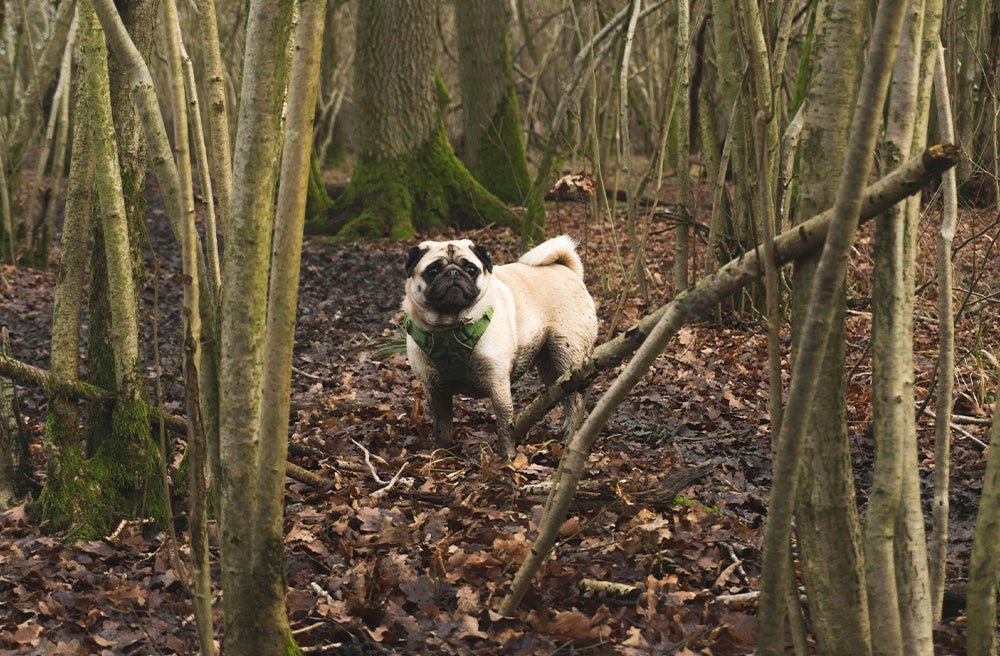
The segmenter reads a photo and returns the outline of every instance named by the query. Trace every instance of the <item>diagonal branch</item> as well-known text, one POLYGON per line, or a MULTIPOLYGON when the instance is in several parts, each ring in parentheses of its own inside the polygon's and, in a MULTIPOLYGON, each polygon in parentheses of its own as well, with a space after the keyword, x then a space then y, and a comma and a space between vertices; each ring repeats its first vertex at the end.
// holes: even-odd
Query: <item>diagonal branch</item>
MULTIPOLYGON (((763 275, 759 252, 764 249, 754 248, 731 261, 711 275, 703 277, 694 287, 645 317, 630 329, 596 348, 591 357, 573 368, 536 398, 513 419, 511 430, 512 438, 523 437, 533 425, 558 403, 569 395, 587 388, 600 372, 615 366, 641 346, 655 325, 666 314, 670 312, 675 331, 688 322, 711 311, 717 303, 763 275)), ((956 165, 962 155, 960 149, 953 145, 936 145, 929 148, 865 190, 860 211, 861 222, 867 221, 894 204, 918 191, 930 180, 956 165)), ((822 247, 833 215, 832 209, 827 211, 777 236, 774 241, 775 261, 779 266, 793 261, 822 247)))

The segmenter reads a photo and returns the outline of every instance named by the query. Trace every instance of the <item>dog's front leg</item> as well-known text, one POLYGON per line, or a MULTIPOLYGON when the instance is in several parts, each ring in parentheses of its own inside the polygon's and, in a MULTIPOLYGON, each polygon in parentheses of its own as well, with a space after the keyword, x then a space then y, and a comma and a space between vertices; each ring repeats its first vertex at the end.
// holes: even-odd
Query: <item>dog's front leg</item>
POLYGON ((433 423, 433 432, 438 444, 444 446, 450 446, 454 444, 452 394, 439 385, 427 385, 429 405, 429 410, 433 423))

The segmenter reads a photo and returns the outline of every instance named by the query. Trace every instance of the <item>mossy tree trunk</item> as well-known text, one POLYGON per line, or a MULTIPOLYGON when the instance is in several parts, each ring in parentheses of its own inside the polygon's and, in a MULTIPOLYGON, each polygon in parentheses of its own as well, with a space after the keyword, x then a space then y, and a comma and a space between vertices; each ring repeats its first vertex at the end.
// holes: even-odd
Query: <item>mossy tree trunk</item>
POLYGON ((159 473, 158 450, 150 438, 147 395, 142 378, 138 344, 139 334, 137 300, 135 288, 137 252, 129 231, 135 224, 129 224, 114 127, 104 39, 90 3, 81 6, 81 44, 87 77, 77 86, 84 98, 90 133, 97 196, 96 210, 102 238, 96 241, 93 261, 95 274, 90 304, 91 338, 88 351, 91 373, 98 373, 104 387, 115 391, 116 401, 109 416, 100 417, 92 411, 85 454, 73 445, 61 450, 50 467, 50 476, 41 500, 42 513, 56 528, 72 528, 73 535, 81 537, 106 534, 121 517, 150 516, 162 524, 166 519, 165 491, 159 473), (94 431, 95 424, 104 425, 105 433, 94 431), (101 289, 104 297, 102 303, 95 302, 101 289))
MULTIPOLYGON (((274 416, 275 408, 262 409, 263 389, 278 382, 264 379, 267 292, 276 176, 275 162, 295 158, 281 150, 284 133, 306 148, 311 147, 311 127, 297 122, 298 115, 312 116, 316 95, 305 111, 297 105, 307 100, 294 85, 288 93, 288 123, 283 131, 281 122, 288 72, 289 39, 294 1, 255 0, 250 4, 238 125, 234 151, 233 200, 229 238, 225 252, 221 319, 220 422, 222 553, 226 653, 271 656, 301 653, 295 644, 286 614, 282 538, 283 448, 287 448, 287 409, 283 413, 280 434, 262 430, 262 417, 274 416)), ((303 49, 318 50, 318 45, 305 47, 303 34, 321 34, 325 0, 301 1, 295 59, 301 57, 303 49)), ((284 315, 280 320, 294 322, 294 310, 290 318, 284 315)), ((298 191, 304 196, 305 184, 298 191)))
MULTIPOLYGON (((868 619, 858 521, 845 410, 845 296, 842 288, 836 296, 829 338, 804 445, 805 455, 797 508, 799 549, 818 652, 826 656, 870 653, 868 619)), ((846 156, 847 136, 861 69, 864 3, 857 0, 825 0, 820 3, 810 65, 813 71, 805 105, 800 155, 802 163, 798 191, 797 224, 833 204, 836 192, 828 183, 839 175, 846 156)), ((796 262, 793 283, 793 347, 796 351, 812 289, 819 253, 796 262)))
POLYGON ((459 52, 459 71, 464 123, 464 140, 462 160, 478 181, 488 190, 504 202, 525 207, 529 214, 524 220, 533 223, 540 222, 544 209, 539 190, 533 187, 529 174, 509 46, 509 3, 499 0, 484 0, 476 2, 455 2, 459 52))
POLYGON ((355 100, 357 111, 358 158, 348 189, 337 201, 325 222, 312 221, 308 227, 312 231, 333 233, 342 239, 391 237, 411 238, 419 231, 434 231, 450 225, 460 229, 496 224, 517 227, 520 223, 506 205, 482 186, 455 155, 445 133, 441 116, 442 104, 447 103, 447 94, 434 69, 438 41, 435 31, 436 3, 432 0, 371 0, 358 5, 355 68, 355 100))

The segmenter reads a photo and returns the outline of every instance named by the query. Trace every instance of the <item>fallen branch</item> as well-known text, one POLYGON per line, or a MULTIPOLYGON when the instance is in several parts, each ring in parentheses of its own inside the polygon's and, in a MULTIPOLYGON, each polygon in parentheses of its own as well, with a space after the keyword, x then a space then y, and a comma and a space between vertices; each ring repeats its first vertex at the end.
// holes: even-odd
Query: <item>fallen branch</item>
POLYGON ((0 374, 17 382, 46 390, 49 394, 58 394, 94 402, 109 403, 114 400, 114 395, 99 387, 79 380, 71 380, 54 375, 47 371, 19 361, 7 355, 0 354, 0 374))
MULTIPOLYGON (((714 465, 708 464, 695 467, 673 469, 659 481, 656 487, 629 493, 628 497, 636 503, 648 508, 664 508, 673 505, 676 498, 684 489, 714 470, 714 465)), ((607 505, 623 499, 615 483, 607 480, 590 480, 581 482, 577 489, 578 494, 574 501, 574 507, 585 506, 607 505)), ((553 479, 525 485, 521 489, 522 496, 515 500, 520 507, 530 507, 543 504, 557 482, 553 479)))
MULTIPOLYGON (((547 388, 512 420, 511 437, 520 438, 551 409, 566 397, 589 386, 600 372, 616 366, 625 358, 636 351, 663 316, 669 313, 671 335, 683 325, 713 310, 719 302, 760 277, 763 273, 760 253, 763 248, 755 248, 734 259, 711 275, 703 277, 694 287, 680 294, 672 301, 643 318, 638 324, 611 340, 597 347, 590 358, 576 366, 547 388)), ((960 149, 953 145, 934 145, 865 190, 860 211, 860 221, 867 221, 903 199, 919 191, 928 181, 956 165, 962 155, 960 149)), ((777 236, 774 241, 775 260, 778 266, 794 261, 820 248, 824 242, 833 214, 831 209, 777 236)))
MULTIPOLYGON (((576 487, 584 472, 584 464, 601 429, 625 398, 646 374, 656 358, 680 328, 694 317, 710 311, 726 296, 761 274, 759 258, 752 252, 731 262, 711 276, 701 280, 695 288, 682 293, 662 311, 649 329, 649 334, 627 366, 601 397, 582 425, 570 438, 564 450, 557 473, 558 483, 549 497, 531 550, 516 574, 509 591, 500 604, 499 613, 509 617, 513 615, 539 567, 549 554, 574 496, 576 487)), ((933 146, 919 158, 909 161, 897 170, 907 172, 891 187, 885 184, 893 175, 874 186, 882 190, 875 195, 870 187, 862 205, 870 215, 906 197, 908 193, 891 198, 907 188, 910 194, 919 190, 930 176, 957 164, 961 151, 956 146, 933 146)), ((793 252, 799 254, 813 241, 808 236, 822 225, 815 218, 775 239, 775 252, 781 240, 786 257, 793 252)), ((824 224, 824 235, 832 224, 832 218, 824 224)))
POLYGON ((302 467, 291 462, 286 462, 286 469, 285 473, 287 477, 321 491, 334 487, 334 481, 302 467))

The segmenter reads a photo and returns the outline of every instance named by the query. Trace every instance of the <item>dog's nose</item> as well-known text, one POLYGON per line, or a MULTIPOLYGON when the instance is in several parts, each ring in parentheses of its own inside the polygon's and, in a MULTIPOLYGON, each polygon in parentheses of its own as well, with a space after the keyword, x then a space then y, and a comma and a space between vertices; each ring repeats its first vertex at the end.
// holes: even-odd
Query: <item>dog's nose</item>
POLYGON ((448 272, 449 273, 449 277, 453 279, 458 277, 458 271, 455 269, 453 269, 448 272))

